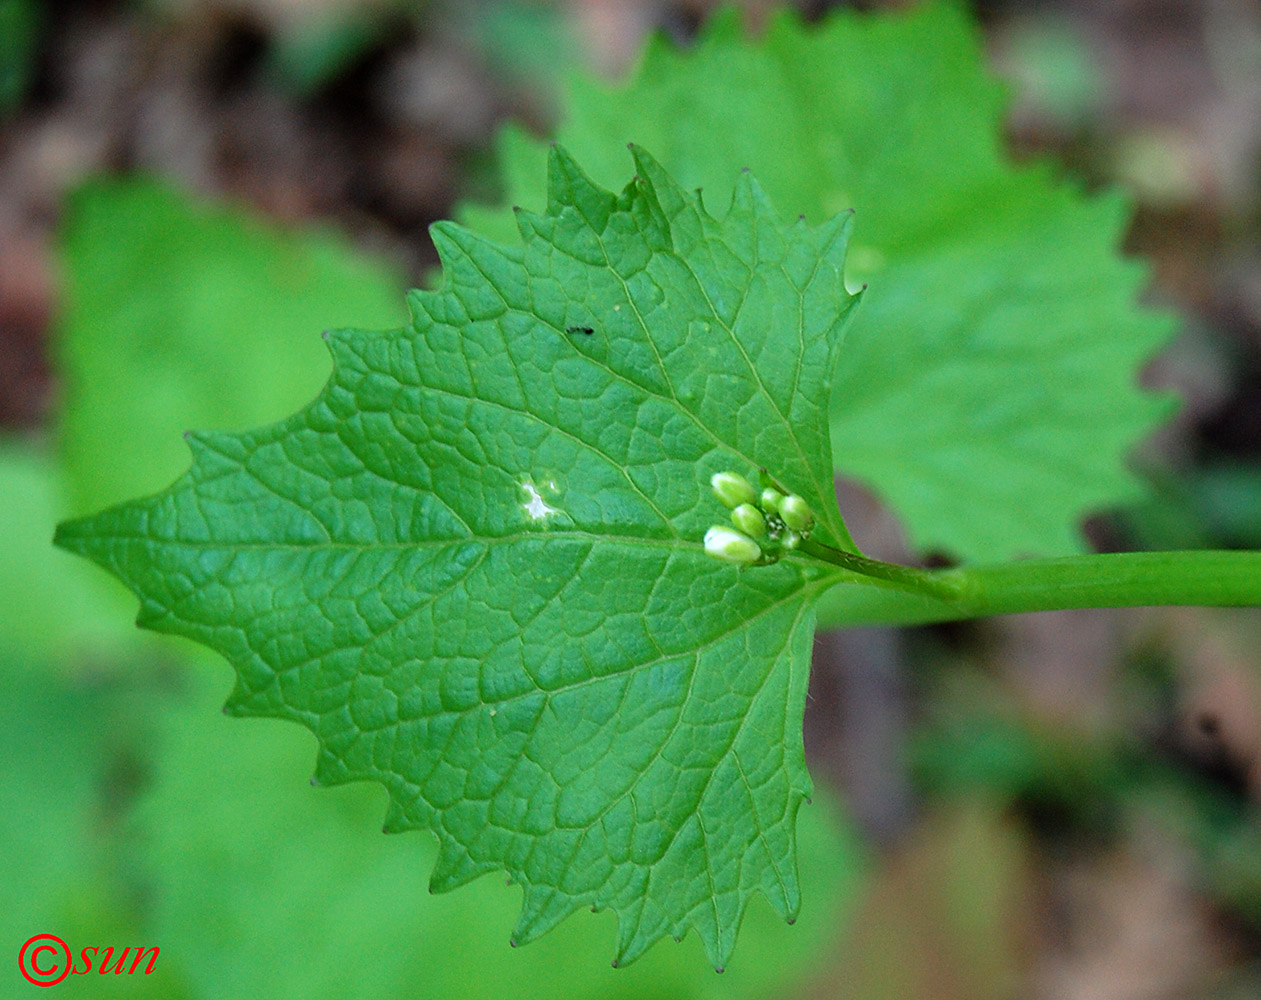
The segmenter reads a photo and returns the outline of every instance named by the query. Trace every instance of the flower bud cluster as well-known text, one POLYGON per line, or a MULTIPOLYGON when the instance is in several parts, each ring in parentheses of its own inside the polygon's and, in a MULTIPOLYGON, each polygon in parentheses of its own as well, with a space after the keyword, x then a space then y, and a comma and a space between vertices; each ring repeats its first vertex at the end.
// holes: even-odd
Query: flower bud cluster
POLYGON ((763 565, 777 561, 784 550, 794 549, 809 536, 814 526, 814 518, 809 506, 801 497, 769 487, 756 491, 750 482, 735 472, 725 471, 714 474, 710 484, 717 499, 731 510, 732 527, 714 524, 706 533, 704 541, 706 553, 715 558, 740 565, 763 565))

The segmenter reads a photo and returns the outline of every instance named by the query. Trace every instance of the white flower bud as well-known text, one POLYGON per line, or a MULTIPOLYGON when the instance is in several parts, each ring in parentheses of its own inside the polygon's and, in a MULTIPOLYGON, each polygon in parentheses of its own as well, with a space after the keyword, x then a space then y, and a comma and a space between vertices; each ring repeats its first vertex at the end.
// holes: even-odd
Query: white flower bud
POLYGON ((772 488, 767 488, 762 491, 760 499, 762 510, 768 514, 778 514, 780 505, 784 498, 783 494, 772 488))
POLYGON ((762 555, 760 547, 756 541, 741 532, 729 527, 716 525, 709 528, 704 537, 705 552, 712 557, 741 565, 748 565, 758 561, 762 555))
POLYGON ((782 500, 779 509, 780 514, 785 524, 794 531, 800 533, 805 533, 810 531, 814 524, 813 516, 809 507, 801 497, 794 495, 789 495, 782 500))
POLYGON ((756 539, 766 534, 767 528, 766 521, 761 511, 750 503, 743 503, 736 507, 732 512, 731 518, 734 525, 745 534, 756 539))
POLYGON ((726 471, 713 474, 711 478, 711 486, 718 499, 727 507, 733 509, 741 504, 752 503, 756 500, 756 494, 752 486, 745 478, 734 472, 726 471))

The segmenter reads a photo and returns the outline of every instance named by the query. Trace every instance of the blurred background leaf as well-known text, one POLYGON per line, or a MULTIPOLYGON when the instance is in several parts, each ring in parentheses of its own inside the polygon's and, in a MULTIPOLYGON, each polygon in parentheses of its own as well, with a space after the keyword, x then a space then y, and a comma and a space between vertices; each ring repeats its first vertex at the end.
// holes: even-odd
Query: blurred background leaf
POLYGON ((95 182, 82 188, 71 201, 64 238, 65 295, 57 347, 67 395, 61 416, 59 446, 73 513, 81 513, 161 489, 189 464, 182 432, 195 429, 241 429, 282 418, 315 396, 331 370, 328 352, 318 335, 321 330, 351 324, 371 329, 399 326, 406 318, 401 277, 382 264, 355 253, 331 232, 292 234, 266 228, 243 212, 198 204, 158 183, 140 180, 95 182))

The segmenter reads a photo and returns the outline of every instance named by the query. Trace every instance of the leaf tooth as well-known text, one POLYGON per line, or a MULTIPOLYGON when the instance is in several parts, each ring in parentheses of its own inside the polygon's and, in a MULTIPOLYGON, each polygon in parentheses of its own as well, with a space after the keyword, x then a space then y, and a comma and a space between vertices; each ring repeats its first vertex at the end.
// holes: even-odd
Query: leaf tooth
POLYGON ((182 435, 196 463, 208 454, 218 455, 225 452, 236 455, 242 453, 241 435, 230 431, 202 430, 189 430, 182 435))
POLYGON ((750 169, 746 167, 740 172, 735 185, 732 201, 731 214, 745 216, 757 222, 761 231, 765 227, 769 227, 769 231, 781 235, 784 229, 781 216, 750 169))
POLYGON ((840 270, 844 265, 854 225, 855 213, 852 208, 831 216, 813 228, 815 246, 822 259, 840 270))
MULTIPOLYGON (((333 787, 349 783, 353 778, 348 774, 342 761, 330 752, 321 743, 317 756, 314 775, 316 783, 323 787, 333 787)), ((240 707, 243 714, 247 714, 247 710, 242 696, 240 707)), ((232 697, 237 697, 238 693, 235 689, 232 697)))
POLYGON ((593 230, 602 233, 616 208, 616 196, 595 183, 582 169, 575 159, 561 145, 553 144, 549 151, 547 167, 548 178, 547 189, 547 215, 558 215, 566 208, 574 208, 593 230))
POLYGON ((55 531, 53 542, 57 547, 88 559, 105 570, 117 576, 132 593, 139 597, 141 593, 124 566, 119 544, 115 533, 124 525, 131 527, 137 516, 135 512, 136 504, 132 503, 115 509, 105 514, 65 521, 58 524, 55 531))
POLYGON ((590 902, 578 897, 574 897, 554 887, 529 885, 525 888, 522 909, 512 935, 513 942, 519 945, 526 944, 538 938, 556 926, 568 916, 590 902))
POLYGON ((438 321, 459 324, 482 319, 492 319, 503 313, 503 303, 527 303, 525 271, 519 267, 519 249, 505 247, 455 223, 443 221, 432 224, 429 231, 441 262, 443 273, 443 288, 436 291, 418 291, 410 303, 414 311, 438 321), (474 289, 485 294, 470 294, 474 289))
POLYGON ((702 933, 702 942, 704 943, 707 956, 717 972, 722 973, 729 961, 736 943, 737 932, 750 896, 746 895, 741 898, 739 905, 739 912, 735 919, 725 921, 719 924, 712 939, 702 933))
POLYGON ((66 551, 82 556, 92 558, 92 554, 101 548, 99 521, 99 517, 83 517, 58 523, 55 529, 53 544, 66 551))
POLYGON ((356 339, 356 331, 352 329, 342 328, 324 330, 321 336, 335 361, 340 364, 344 356, 348 353, 348 349, 356 339))
POLYGON ((408 309, 409 319, 408 326, 413 328, 424 322, 427 314, 423 304, 426 296, 431 293, 425 289, 413 288, 408 291, 405 297, 405 301, 408 309))
POLYGON ((699 193, 687 193, 645 149, 633 143, 628 144, 640 183, 636 187, 636 191, 643 200, 653 222, 660 228, 662 240, 673 243, 672 234, 673 223, 677 223, 680 216, 690 212, 699 220, 704 216, 699 193))
POLYGON ((645 148, 634 143, 628 145, 636 170, 636 175, 641 178, 663 205, 669 201, 685 201, 689 195, 645 148))
POLYGON ((788 925, 794 925, 799 917, 802 900, 799 883, 796 876, 796 865, 794 859, 793 870, 793 876, 790 883, 786 888, 788 894, 784 900, 784 905, 782 909, 776 906, 776 910, 785 920, 788 925))
POLYGON ((412 827, 403 804, 402 804, 391 791, 383 824, 383 832, 388 834, 404 832, 412 827))
POLYGON ((332 357, 335 371, 334 380, 342 384, 352 372, 362 374, 365 369, 364 359, 352 331, 332 331, 325 335, 326 345, 332 357))
MULTIPOLYGON (((764 895, 776 913, 790 923, 794 923, 800 911, 801 895, 797 866, 796 846, 792 844, 786 857, 777 862, 772 858, 768 858, 768 864, 773 865, 777 876, 773 882, 763 884, 757 891, 764 895)), ((796 814, 794 809, 791 827, 796 829, 796 814)))
POLYGON ((429 891, 433 893, 445 893, 466 884, 485 872, 492 870, 497 866, 489 864, 481 864, 470 857, 466 850, 447 834, 440 833, 440 846, 438 856, 430 876, 429 891))
POLYGON ((628 906, 618 908, 618 940, 614 966, 625 966, 639 958, 655 943, 668 933, 678 941, 687 934, 688 926, 686 922, 670 926, 660 913, 651 914, 647 913, 650 904, 646 897, 641 897, 628 906))
POLYGON ((164 624, 169 620, 169 610, 159 602, 142 595, 136 618, 136 624, 140 627, 159 632, 170 630, 168 625, 165 629, 164 624))

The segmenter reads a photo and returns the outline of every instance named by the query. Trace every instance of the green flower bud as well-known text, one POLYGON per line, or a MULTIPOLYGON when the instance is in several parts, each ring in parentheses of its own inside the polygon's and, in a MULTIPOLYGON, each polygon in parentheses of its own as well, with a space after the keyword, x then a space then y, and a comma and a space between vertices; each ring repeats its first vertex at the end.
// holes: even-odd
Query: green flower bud
POLYGON ((785 524, 794 531, 800 533, 805 533, 810 531, 814 524, 814 519, 810 508, 801 497, 794 495, 789 495, 782 500, 779 509, 780 514, 785 524))
POLYGON ((734 525, 745 534, 753 538, 758 538, 766 534, 767 528, 766 521, 761 511, 750 503, 742 503, 732 511, 731 519, 734 525))
POLYGON ((796 532, 791 530, 786 530, 783 534, 780 540, 783 547, 789 550, 797 548, 802 540, 802 536, 796 532))
POLYGON ((762 510, 769 514, 778 514, 780 506, 784 498, 783 494, 772 488, 767 488, 762 491, 760 499, 762 510))
POLYGON ((726 471, 713 474, 711 478, 711 486, 719 501, 729 508, 733 509, 741 504, 752 503, 756 500, 756 494, 752 486, 745 478, 734 472, 726 471))
POLYGON ((705 552, 711 557, 740 565, 749 565, 761 559, 762 553, 758 543, 743 533, 726 526, 715 525, 709 528, 704 537, 705 552))

